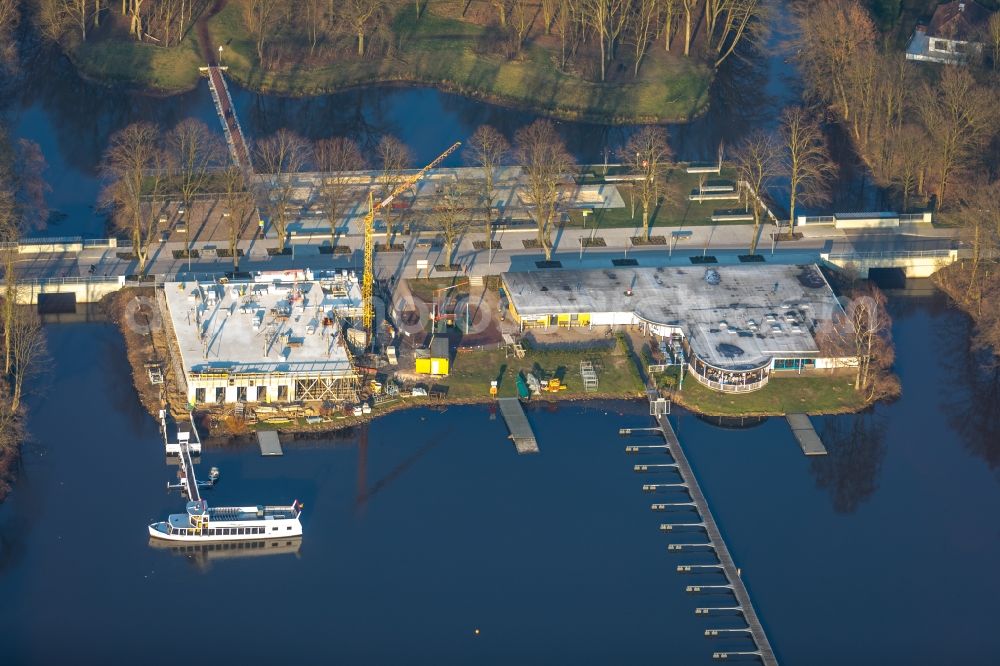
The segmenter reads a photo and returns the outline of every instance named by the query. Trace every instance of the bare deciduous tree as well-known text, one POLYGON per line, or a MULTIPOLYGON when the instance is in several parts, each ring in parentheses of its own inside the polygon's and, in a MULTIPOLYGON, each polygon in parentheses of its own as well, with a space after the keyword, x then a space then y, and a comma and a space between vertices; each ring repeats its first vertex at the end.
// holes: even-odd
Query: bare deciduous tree
POLYGON ((961 298, 973 313, 977 320, 983 315, 984 305, 983 301, 987 287, 987 280, 982 279, 982 267, 987 260, 997 258, 997 252, 1000 248, 1000 181, 991 182, 986 179, 977 179, 964 189, 955 217, 962 226, 969 250, 969 257, 961 262, 962 277, 967 283, 964 294, 961 298))
POLYGON ((20 306, 15 308, 10 336, 11 358, 11 382, 12 386, 11 411, 16 413, 19 409, 23 395, 25 379, 38 372, 46 353, 45 338, 38 315, 32 307, 20 306))
POLYGON ((490 4, 493 6, 497 13, 498 21, 501 28, 507 28, 507 17, 509 5, 511 0, 490 0, 490 4))
POLYGON ((262 198, 266 201, 269 220, 274 227, 278 237, 279 251, 284 252, 287 239, 287 226, 289 218, 289 207, 293 204, 294 182, 290 175, 300 171, 306 162, 309 154, 309 143, 296 133, 283 128, 272 135, 258 142, 256 149, 257 158, 263 171, 261 175, 267 190, 262 198))
POLYGON ((923 196, 923 185, 931 151, 926 133, 920 125, 912 123, 902 127, 900 132, 894 137, 895 146, 892 152, 893 156, 892 178, 902 197, 902 209, 905 213, 909 210, 911 197, 915 194, 923 196))
POLYGON ((593 30, 598 40, 600 49, 600 80, 604 81, 606 77, 606 66, 613 59, 617 42, 628 21, 630 0, 583 0, 584 6, 582 14, 593 30))
POLYGON ((514 49, 515 55, 520 55, 525 43, 527 36, 531 29, 537 10, 537 6, 532 1, 529 5, 529 0, 514 0, 511 15, 511 23, 514 39, 514 49))
POLYGON ((692 33, 692 14, 696 11, 699 4, 699 0, 681 0, 683 11, 684 9, 684 24, 685 28, 684 37, 684 47, 683 54, 687 57, 690 53, 690 49, 692 33))
POLYGON ((651 40, 655 38, 656 24, 659 18, 661 0, 636 0, 634 9, 631 14, 629 34, 634 48, 634 76, 638 76, 639 70, 643 59, 649 47, 651 40))
POLYGON ((994 69, 1000 69, 1000 12, 996 12, 991 15, 987 25, 987 33, 991 49, 992 61, 994 69))
POLYGON ((0 0, 0 73, 5 69, 11 70, 16 67, 17 51, 16 32, 20 19, 19 0, 0 0))
POLYGON ((964 67, 948 67, 943 70, 939 81, 935 86, 926 82, 919 98, 919 115, 935 147, 938 179, 938 199, 940 205, 945 202, 949 185, 954 175, 996 131, 993 121, 997 115, 995 93, 978 84, 964 67))
POLYGON ((357 37, 357 55, 360 57, 364 55, 366 33, 371 30, 372 25, 379 16, 383 9, 382 0, 343 0, 343 15, 357 37))
POLYGON ((891 339, 891 319, 888 313, 884 294, 875 286, 869 284, 853 291, 843 313, 839 313, 817 331, 817 343, 826 356, 856 358, 855 389, 864 393, 867 401, 889 392, 887 382, 891 381, 889 373, 895 355, 891 339))
POLYGON ((341 137, 334 137, 318 141, 314 149, 316 165, 322 173, 320 185, 320 196, 330 225, 331 245, 336 243, 337 229, 341 216, 341 206, 350 190, 352 178, 356 177, 355 172, 364 168, 365 162, 357 143, 349 138, 341 137))
POLYGON ((477 198, 475 188, 465 182, 455 182, 447 184, 435 207, 432 218, 435 228, 440 231, 444 243, 446 262, 448 266, 454 266, 454 256, 457 245, 462 237, 473 225, 477 207, 476 202, 477 198))
POLYGON ((749 37, 759 37, 765 30, 767 6, 760 0, 706 0, 707 5, 714 5, 714 12, 710 29, 707 30, 709 42, 714 37, 714 49, 717 56, 714 65, 717 69, 734 51, 741 42, 749 37))
MULTIPOLYGON (((17 259, 18 251, 14 248, 9 246, 3 251, 4 289, 1 314, 3 322, 4 352, 4 374, 10 374, 12 364, 11 349, 12 332, 14 321, 15 310, 18 304, 19 290, 19 278, 17 268, 17 259)), ((13 194, 0 179, 0 242, 7 243, 16 243, 19 238, 19 231, 13 194)))
MULTIPOLYGON (((380 168, 378 179, 382 192, 383 197, 387 196, 400 186, 405 180, 405 169, 409 167, 412 158, 408 147, 396 137, 391 135, 383 135, 377 146, 380 168)), ((391 243, 393 227, 392 214, 392 204, 382 209, 385 219, 385 242, 388 247, 391 243)))
POLYGON ((486 210, 485 215, 484 240, 489 253, 492 248, 492 237, 493 211, 496 204, 496 180, 498 173, 510 152, 510 146, 503 134, 490 125, 482 125, 476 129, 469 141, 465 152, 466 160, 482 170, 482 199, 486 210))
POLYGON ((150 241, 157 231, 159 215, 162 204, 162 184, 164 169, 159 129, 149 122, 139 122, 127 126, 112 136, 103 160, 102 171, 107 184, 103 194, 104 203, 113 206, 116 224, 130 235, 140 274, 145 271, 150 241))
POLYGON ((669 52, 674 28, 674 20, 677 15, 677 2, 680 0, 661 0, 663 16, 663 22, 662 31, 664 38, 664 50, 669 52))
MULTIPOLYGON (((204 123, 198 120, 189 118, 178 123, 165 137, 168 163, 171 175, 180 193, 184 210, 188 218, 189 229, 193 222, 191 208, 195 195, 202 191, 208 181, 211 169, 222 164, 226 157, 225 149, 217 135, 212 133, 204 123)), ((186 252, 192 251, 189 245, 190 232, 186 240, 186 252)))
POLYGON ((547 120, 537 120, 530 125, 522 128, 515 134, 515 157, 524 170, 527 180, 527 191, 536 221, 538 242, 545 252, 546 260, 550 260, 552 252, 551 230, 556 218, 560 186, 572 169, 573 160, 551 122, 547 120))
POLYGON ((748 206, 752 211, 754 219, 753 234, 749 249, 750 254, 755 254, 759 238, 759 232, 765 205, 764 201, 769 187, 778 170, 778 149, 773 135, 761 130, 755 130, 738 146, 733 157, 738 175, 738 184, 742 189, 748 206))
POLYGON ((623 151, 622 159, 628 164, 632 172, 640 177, 634 187, 642 206, 644 238, 648 241, 650 237, 650 212, 657 203, 664 189, 668 167, 673 157, 665 129, 657 126, 644 126, 630 138, 623 151))
POLYGON ((800 35, 797 46, 798 60, 810 92, 836 110, 844 120, 850 122, 852 118, 853 103, 857 98, 848 78, 859 64, 863 65, 866 59, 859 54, 873 52, 876 34, 875 26, 870 16, 857 0, 818 0, 796 4, 793 8, 800 35))
POLYGON ((789 178, 789 237, 794 233, 796 203, 801 202, 807 204, 814 204, 828 200, 828 185, 834 171, 822 129, 813 114, 802 107, 794 106, 784 110, 781 117, 780 132, 783 143, 782 149, 782 169, 789 178))
POLYGON ((94 3, 90 0, 39 0, 37 10, 36 19, 45 37, 53 41, 59 41, 70 31, 79 31, 80 39, 85 42, 87 36, 87 30, 93 16, 94 3))
POLYGON ((0 243, 10 244, 2 253, 4 286, 2 307, 0 311, 4 341, 4 372, 9 375, 12 365, 11 335, 14 324, 15 309, 18 304, 20 283, 17 268, 17 243, 25 230, 44 227, 47 210, 44 199, 47 186, 43 177, 45 162, 36 143, 23 139, 13 143, 0 128, 0 243))
POLYGON ((232 258, 234 271, 239 271, 239 241, 251 222, 252 215, 255 209, 254 197, 248 186, 244 172, 239 166, 231 165, 226 168, 222 175, 225 189, 225 195, 224 199, 228 247, 232 258))
POLYGON ((266 40, 271 36, 281 19, 286 7, 282 0, 246 0, 244 5, 245 11, 245 20, 248 30, 254 38, 257 56, 262 67, 266 69, 267 65, 264 55, 266 40))

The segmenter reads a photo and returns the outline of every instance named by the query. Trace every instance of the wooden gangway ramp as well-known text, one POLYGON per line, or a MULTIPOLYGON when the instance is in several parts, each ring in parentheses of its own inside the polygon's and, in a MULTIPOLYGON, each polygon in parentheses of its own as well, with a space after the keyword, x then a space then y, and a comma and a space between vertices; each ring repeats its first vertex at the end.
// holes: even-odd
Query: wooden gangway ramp
POLYGON ((808 415, 799 413, 801 414, 790 414, 786 415, 786 419, 804 454, 809 455, 826 455, 827 452, 808 415))
POLYGON ((514 443, 518 454, 538 453, 539 450, 535 436, 520 402, 517 398, 499 398, 498 402, 502 414, 510 432, 510 436, 514 443))
MULTIPOLYGON (((747 629, 757 649, 757 655, 766 666, 776 666, 777 660, 754 608, 748 593, 701 489, 673 428, 666 416, 660 415, 655 417, 677 469, 699 514, 708 540, 718 559, 720 568, 728 580, 728 587, 735 597, 747 625, 747 629)), ((718 659, 727 659, 738 655, 734 652, 716 651, 713 656, 718 659)))
POLYGON ((181 476, 180 481, 183 485, 183 489, 189 500, 197 502, 201 500, 198 484, 194 471, 194 465, 188 440, 185 438, 180 439, 180 472, 181 476))

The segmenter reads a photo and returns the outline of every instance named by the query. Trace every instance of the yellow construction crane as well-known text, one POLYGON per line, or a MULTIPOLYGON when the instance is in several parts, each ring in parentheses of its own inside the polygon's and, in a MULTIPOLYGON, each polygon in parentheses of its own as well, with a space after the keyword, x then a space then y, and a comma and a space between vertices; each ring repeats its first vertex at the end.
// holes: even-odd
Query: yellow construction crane
POLYGON ((373 260, 374 250, 374 219, 375 213, 391 203, 398 196, 410 188, 425 176, 428 171, 434 168, 461 145, 461 142, 456 142, 417 173, 408 178, 379 203, 374 203, 373 192, 369 190, 369 210, 364 223, 364 268, 362 284, 362 295, 363 307, 362 324, 371 341, 374 336, 374 309, 373 294, 374 272, 373 260))

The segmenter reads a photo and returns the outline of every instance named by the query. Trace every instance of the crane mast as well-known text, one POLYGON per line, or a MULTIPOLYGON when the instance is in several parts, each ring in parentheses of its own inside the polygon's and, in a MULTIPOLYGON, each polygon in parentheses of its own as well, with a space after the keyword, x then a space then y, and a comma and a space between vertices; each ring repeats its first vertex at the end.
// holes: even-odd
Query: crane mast
POLYGON ((369 210, 364 222, 364 266, 362 284, 362 303, 363 307, 362 324, 370 339, 374 338, 374 307, 373 296, 374 274, 373 258, 374 254, 374 216, 377 211, 390 204, 399 195, 406 191, 424 177, 428 171, 434 168, 460 146, 462 142, 456 142, 435 159, 394 189, 386 198, 375 204, 373 191, 369 190, 369 210))

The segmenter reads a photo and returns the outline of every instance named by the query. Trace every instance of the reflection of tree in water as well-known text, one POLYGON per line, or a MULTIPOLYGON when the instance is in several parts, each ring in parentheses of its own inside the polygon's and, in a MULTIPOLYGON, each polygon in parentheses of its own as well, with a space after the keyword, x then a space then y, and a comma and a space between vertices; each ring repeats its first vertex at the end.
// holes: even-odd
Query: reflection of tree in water
POLYGON ((948 371, 941 372, 947 385, 940 393, 944 412, 950 426, 955 429, 967 449, 984 460, 994 475, 1000 478, 1000 366, 991 351, 970 349, 968 345, 972 327, 970 320, 959 312, 955 316, 938 318, 935 334, 937 340, 957 341, 957 344, 941 344, 944 364, 948 371))
POLYGON ((201 103, 200 95, 205 94, 204 90, 176 95, 166 98, 154 97, 96 85, 83 80, 65 57, 55 53, 45 52, 32 59, 30 66, 33 75, 25 79, 13 94, 7 97, 8 101, 27 107, 37 104, 50 118, 30 119, 30 122, 43 122, 51 131, 67 164, 88 175, 96 174, 99 161, 107 145, 110 135, 133 121, 147 120, 165 127, 171 127, 182 119, 193 115, 201 103))
POLYGON ((685 124, 676 124, 669 127, 672 148, 679 159, 712 161, 716 159, 720 142, 727 146, 733 145, 752 129, 768 125, 768 120, 776 119, 778 115, 774 100, 766 91, 769 78, 768 59, 760 50, 747 42, 738 48, 739 57, 733 57, 726 60, 718 71, 709 91, 708 110, 703 116, 685 124))
POLYGON ((812 458, 810 467, 818 488, 825 489, 830 493, 834 510, 839 513, 852 513, 863 502, 873 495, 878 486, 878 475, 887 450, 885 441, 886 425, 884 419, 873 411, 859 414, 827 418, 819 436, 828 450, 828 455, 812 458))

